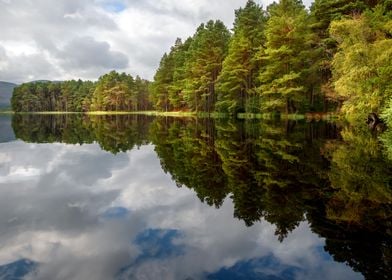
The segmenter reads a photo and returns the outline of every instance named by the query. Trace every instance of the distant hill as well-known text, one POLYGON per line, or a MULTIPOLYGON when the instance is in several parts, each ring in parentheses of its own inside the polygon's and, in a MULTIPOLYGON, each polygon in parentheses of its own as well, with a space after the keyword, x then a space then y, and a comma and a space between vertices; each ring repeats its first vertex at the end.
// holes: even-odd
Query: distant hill
POLYGON ((0 81, 0 108, 10 107, 10 98, 11 100, 13 90, 17 85, 12 83, 0 81))
POLYGON ((25 82, 28 83, 49 83, 47 82, 54 83, 60 83, 63 81, 59 81, 53 80, 55 81, 47 80, 33 80, 35 81, 25 82))

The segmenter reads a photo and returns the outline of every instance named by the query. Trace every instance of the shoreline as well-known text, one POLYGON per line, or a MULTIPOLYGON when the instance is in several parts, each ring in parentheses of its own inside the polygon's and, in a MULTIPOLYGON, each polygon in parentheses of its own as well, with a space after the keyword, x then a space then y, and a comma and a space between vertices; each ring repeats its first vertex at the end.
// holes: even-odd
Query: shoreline
MULTIPOLYGON (((135 111, 131 112, 123 111, 102 111, 80 112, 51 111, 39 112, 24 112, 4 111, 0 111, 0 115, 13 115, 17 114, 24 115, 89 115, 93 116, 106 115, 142 115, 162 117, 189 117, 212 118, 234 118, 228 114, 220 113, 194 112, 188 112, 174 111, 170 112, 148 111, 135 111)), ((298 114, 280 114, 280 115, 264 113, 238 113, 236 117, 238 119, 277 119, 300 120, 314 120, 318 121, 323 120, 337 120, 339 117, 339 115, 335 113, 318 113, 308 112, 310 113, 298 114)))

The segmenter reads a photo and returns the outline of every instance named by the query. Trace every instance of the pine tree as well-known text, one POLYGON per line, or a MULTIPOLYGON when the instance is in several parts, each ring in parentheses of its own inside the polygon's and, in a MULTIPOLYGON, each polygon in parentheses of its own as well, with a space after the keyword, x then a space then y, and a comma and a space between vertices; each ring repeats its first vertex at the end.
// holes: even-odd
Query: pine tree
POLYGON ((159 67, 154 77, 154 80, 150 88, 151 92, 150 97, 154 107, 157 110, 163 111, 167 111, 171 110, 169 99, 169 88, 173 81, 173 56, 169 54, 169 55, 165 53, 161 59, 159 67))
POLYGON ((324 110, 328 110, 328 101, 335 103, 342 101, 335 98, 333 86, 330 81, 332 76, 332 66, 331 64, 334 56, 337 51, 337 42, 329 34, 330 23, 335 20, 339 20, 344 17, 358 15, 365 11, 367 9, 372 8, 378 3, 383 2, 384 1, 372 0, 365 1, 361 0, 315 0, 311 7, 311 26, 313 31, 317 36, 317 48, 319 49, 319 53, 317 57, 317 72, 319 76, 322 92, 323 90, 324 110))
POLYGON ((263 33, 266 20, 266 16, 262 8, 253 1, 249 0, 244 8, 241 8, 235 11, 234 33, 229 44, 228 54, 223 63, 222 71, 218 79, 218 97, 217 110, 234 114, 240 111, 254 111, 258 106, 255 100, 254 91, 256 84, 256 79, 259 69, 259 64, 255 57, 256 53, 263 43, 264 35, 263 33))
POLYGON ((184 99, 190 109, 196 111, 213 112, 216 100, 216 95, 215 84, 218 76, 222 68, 222 62, 226 55, 230 34, 223 22, 219 21, 210 21, 206 24, 200 25, 189 47, 188 59, 185 64, 184 93, 184 99))
POLYGON ((134 97, 135 93, 133 89, 134 85, 134 80, 132 76, 124 73, 120 74, 115 71, 113 71, 99 78, 98 82, 92 97, 91 108, 92 111, 130 111, 136 106, 134 97))
POLYGON ((270 111, 284 111, 288 114, 297 112, 299 110, 304 110, 307 102, 306 95, 310 89, 305 85, 306 75, 312 62, 310 54, 312 40, 311 38, 312 34, 308 24, 308 16, 301 1, 293 0, 282 0, 277 4, 272 4, 268 9, 270 16, 265 30, 266 38, 266 48, 261 51, 261 57, 265 67, 259 77, 261 84, 260 89, 260 93, 262 97, 262 109, 270 111))
POLYGON ((185 65, 189 57, 189 51, 188 51, 192 41, 192 38, 188 38, 184 43, 178 38, 172 50, 173 59, 174 63, 173 74, 173 80, 169 88, 169 99, 171 104, 173 105, 174 109, 187 110, 188 107, 184 99, 184 92, 183 92, 185 85, 186 72, 185 65))

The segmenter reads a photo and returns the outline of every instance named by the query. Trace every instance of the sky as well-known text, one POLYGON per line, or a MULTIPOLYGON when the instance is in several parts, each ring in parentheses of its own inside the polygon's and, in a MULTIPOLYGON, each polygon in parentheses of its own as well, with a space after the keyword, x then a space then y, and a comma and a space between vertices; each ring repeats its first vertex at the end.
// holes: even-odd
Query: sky
MULTIPOLYGON (((247 0, 84 0, 0 0, 0 81, 19 83, 28 81, 45 79, 50 80, 83 79, 95 80, 101 75, 113 70, 129 73, 134 76, 138 75, 143 78, 151 80, 164 52, 168 51, 177 37, 185 39, 193 35, 198 25, 211 19, 221 19, 230 29, 234 20, 234 10, 245 5, 247 0)), ((273 0, 258 0, 256 2, 265 7, 273 0)), ((305 0, 304 2, 308 7, 311 0, 305 0)))

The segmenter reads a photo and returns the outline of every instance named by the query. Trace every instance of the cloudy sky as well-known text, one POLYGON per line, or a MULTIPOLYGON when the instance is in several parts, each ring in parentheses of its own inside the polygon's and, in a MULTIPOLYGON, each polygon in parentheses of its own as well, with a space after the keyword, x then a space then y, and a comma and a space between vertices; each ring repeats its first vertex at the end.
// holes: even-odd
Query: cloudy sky
MULTIPOLYGON (((163 53, 168 50, 177 37, 185 38, 192 35, 199 24, 210 19, 221 19, 230 28, 234 19, 234 11, 245 4, 247 0, 184 0, 180 1, 170 0, 55 0, 0 0, 0 80, 19 83, 39 79, 61 80, 74 78, 93 79, 113 69, 152 79, 155 70, 163 53)), ((270 0, 258 0, 264 7, 274 1, 270 0)), ((312 0, 304 0, 307 5, 312 0)))

